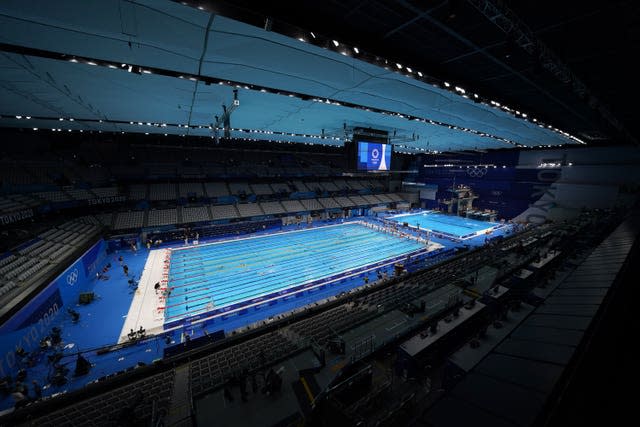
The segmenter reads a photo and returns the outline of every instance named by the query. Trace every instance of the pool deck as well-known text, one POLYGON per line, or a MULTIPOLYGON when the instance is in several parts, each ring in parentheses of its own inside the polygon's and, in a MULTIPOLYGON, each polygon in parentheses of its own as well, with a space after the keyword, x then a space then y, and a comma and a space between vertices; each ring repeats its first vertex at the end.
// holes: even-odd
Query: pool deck
POLYGON ((163 332, 164 314, 158 311, 158 307, 161 303, 159 296, 155 293, 154 284, 163 280, 164 262, 168 252, 168 249, 158 249, 150 251, 136 291, 121 331, 118 341, 120 343, 129 341, 128 334, 132 328, 135 332, 142 326, 146 331, 147 336, 163 332))
MULTIPOLYGON (((178 323, 190 319, 189 323, 196 324, 230 314, 313 289, 369 272, 373 272, 382 267, 388 267, 407 255, 406 253, 399 256, 351 270, 347 270, 334 275, 318 279, 271 294, 256 298, 254 297, 215 311, 206 313, 186 313, 175 321, 167 322, 164 311, 157 308, 165 306, 165 302, 153 289, 155 283, 159 282, 164 285, 166 278, 165 260, 172 251, 193 248, 193 245, 188 246, 151 250, 147 259, 137 290, 134 295, 132 302, 121 331, 118 343, 127 342, 129 339, 127 335, 132 328, 136 332, 141 325, 146 331, 147 335, 158 334, 179 328, 178 323)), ((205 246, 282 234, 301 232, 306 230, 270 233, 265 235, 234 238, 204 244, 198 246, 205 246)), ((410 253, 414 255, 420 253, 424 254, 441 249, 444 245, 434 242, 430 242, 422 248, 410 253)), ((360 225, 380 231, 377 226, 357 221, 360 225)), ((406 237, 424 244, 425 242, 413 236, 406 237)), ((339 225, 324 226, 334 227, 339 225)))

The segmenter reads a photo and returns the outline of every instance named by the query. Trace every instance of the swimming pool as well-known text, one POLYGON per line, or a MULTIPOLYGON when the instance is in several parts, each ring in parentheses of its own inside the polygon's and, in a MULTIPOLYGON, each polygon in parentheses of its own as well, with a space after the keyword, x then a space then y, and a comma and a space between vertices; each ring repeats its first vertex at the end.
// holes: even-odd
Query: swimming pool
POLYGON ((438 212, 430 211, 420 212, 420 213, 396 215, 388 218, 394 221, 401 223, 408 223, 410 226, 433 232, 439 233, 460 239, 470 238, 494 229, 501 225, 493 222, 480 221, 452 215, 448 215, 438 212))
POLYGON ((172 291, 164 309, 165 324, 206 312, 223 312, 278 296, 286 295, 357 271, 426 250, 426 246, 413 240, 382 233, 356 223, 343 224, 214 243, 171 250, 168 279, 172 291))

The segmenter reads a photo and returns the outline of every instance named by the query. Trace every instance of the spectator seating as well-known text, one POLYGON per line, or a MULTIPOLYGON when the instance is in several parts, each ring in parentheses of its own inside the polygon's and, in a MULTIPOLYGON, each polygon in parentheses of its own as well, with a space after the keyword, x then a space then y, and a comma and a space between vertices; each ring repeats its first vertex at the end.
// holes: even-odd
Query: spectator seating
POLYGON ((321 210, 325 208, 315 199, 303 199, 299 201, 301 202, 301 203, 305 208, 306 210, 310 211, 321 210))
POLYGON ((252 193, 256 195, 269 195, 273 194, 273 191, 269 184, 259 184, 255 183, 257 184, 251 184, 252 193))
POLYGON ((341 207, 334 199, 329 197, 330 198, 321 198, 317 199, 320 204, 325 208, 330 209, 335 208, 339 208, 341 207))
POLYGON ((7 196, 7 199, 12 200, 15 202, 27 207, 30 208, 40 205, 41 201, 31 195, 27 194, 28 195, 22 194, 14 194, 7 196))
POLYGON ((293 184, 297 192, 307 192, 311 191, 303 181, 297 180, 292 182, 294 183, 293 184))
POLYGON ((361 196, 349 196, 349 199, 357 206, 369 205, 370 203, 365 199, 361 196))
POLYGON ((374 196, 372 195, 363 195, 362 198, 364 198, 367 202, 369 204, 378 204, 382 202, 374 196))
POLYGON ((277 332, 273 332, 246 341, 219 351, 195 361, 190 364, 190 373, 192 392, 195 396, 222 384, 233 372, 241 372, 245 369, 252 373, 263 366, 267 366, 290 354, 298 348, 295 344, 277 332))
POLYGON ((95 196, 87 190, 85 189, 67 189, 66 192, 72 199, 77 200, 87 200, 95 198, 95 196))
POLYGON ((20 210, 27 209, 29 206, 10 198, 6 198, 2 197, 0 200, 0 212, 5 213, 15 212, 20 210))
POLYGON ((230 219, 239 218, 240 214, 234 205, 219 205, 215 206, 211 206, 211 219, 213 220, 230 219))
POLYGON ((239 216, 243 218, 248 217, 261 216, 265 214, 260 207, 260 205, 256 203, 243 203, 237 205, 239 216))
POLYGON ((340 207, 347 208, 355 206, 355 204, 347 197, 334 197, 335 202, 336 202, 340 207))
POLYGON ((105 226, 110 227, 112 226, 113 222, 114 214, 112 213, 103 213, 96 215, 96 218, 99 223, 105 226))
POLYGON ((119 195, 119 192, 117 187, 100 187, 98 188, 94 188, 91 190, 95 195, 95 196, 99 198, 106 197, 114 197, 119 195))
POLYGON ((143 200, 147 198, 148 185, 144 184, 134 184, 129 187, 129 200, 143 200))
POLYGON ((248 194, 253 194, 251 189, 247 183, 245 182, 231 182, 227 185, 229 185, 229 189, 231 194, 233 195, 248 194))
POLYGON ((284 183, 274 183, 270 184, 272 189, 274 193, 285 193, 287 194, 291 192, 291 190, 288 184, 284 183))
POLYGON ((114 230, 122 230, 126 229, 139 228, 143 227, 144 211, 131 211, 127 212, 121 212, 116 214, 114 225, 114 230))
POLYGON ((308 210, 302 204, 299 200, 285 200, 281 202, 286 212, 291 213, 304 212, 302 211, 308 210))
POLYGON ((203 197, 204 195, 204 191, 202 183, 179 183, 179 196, 182 197, 190 197, 188 196, 203 197))
POLYGON ((217 197, 228 196, 230 193, 225 182, 209 182, 204 184, 206 194, 210 197, 217 197))
POLYGON ((162 184, 150 184, 149 189, 149 199, 155 201, 161 201, 176 200, 176 187, 174 183, 168 184, 160 183, 162 184))
POLYGON ((182 207, 182 222, 189 223, 212 220, 209 211, 206 206, 198 206, 194 207, 182 207))
POLYGON ((43 200, 47 202, 62 202, 69 201, 70 197, 65 193, 61 191, 48 191, 46 192, 39 192, 35 193, 36 196, 43 200))
POLYGON ((137 402, 131 414, 127 414, 127 422, 131 425, 149 425, 154 407, 156 412, 161 411, 167 412, 169 407, 172 394, 175 371, 170 370, 118 388, 106 393, 83 401, 46 415, 33 421, 34 425, 46 427, 97 425, 122 425, 125 421, 120 418, 124 409, 137 402))
POLYGON ((177 210, 174 208, 170 209, 165 209, 153 210, 149 211, 148 221, 147 226, 159 226, 175 224, 178 222, 177 215, 177 210))
POLYGON ((295 323, 290 328, 293 332, 300 336, 313 338, 318 344, 324 345, 329 338, 336 333, 339 333, 351 328, 365 320, 376 315, 375 311, 371 311, 363 307, 351 307, 344 304, 337 307, 330 309, 319 314, 295 323))
POLYGON ((327 191, 332 192, 339 191, 339 188, 331 181, 327 181, 325 182, 320 182, 319 184, 321 188, 327 191))
POLYGON ((260 206, 264 213, 268 215, 287 213, 284 207, 280 204, 281 203, 276 201, 274 202, 264 202, 260 203, 260 206))
POLYGON ((348 182, 349 186, 354 190, 361 190, 365 189, 361 181, 356 180, 352 180, 348 182))
POLYGON ((4 295, 9 290, 15 288, 18 284, 48 271, 55 265, 61 263, 98 230, 98 225, 87 223, 88 219, 84 218, 77 220, 69 221, 54 228, 49 229, 19 249, 0 260, 0 284, 9 281, 14 284, 5 289, 0 294, 4 295))
POLYGON ((310 191, 318 193, 322 193, 323 191, 323 189, 318 182, 307 182, 306 185, 309 190, 310 191))

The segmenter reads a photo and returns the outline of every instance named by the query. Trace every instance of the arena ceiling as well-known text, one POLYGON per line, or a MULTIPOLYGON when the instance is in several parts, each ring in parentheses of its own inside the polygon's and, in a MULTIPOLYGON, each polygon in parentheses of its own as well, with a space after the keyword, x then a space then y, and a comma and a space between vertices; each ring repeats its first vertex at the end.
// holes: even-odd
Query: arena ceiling
POLYGON ((510 148, 518 146, 553 146, 582 143, 581 139, 536 118, 535 114, 495 102, 488 93, 475 93, 471 88, 431 78, 426 71, 359 51, 357 46, 329 38, 327 47, 313 41, 322 37, 309 32, 284 34, 225 17, 208 8, 204 10, 175 2, 151 0, 70 0, 60 3, 41 0, 29 2, 10 0, 0 3, 0 126, 29 128, 50 132, 139 132, 159 134, 214 136, 215 116, 223 117, 222 104, 231 110, 231 137, 341 145, 352 128, 360 126, 387 129, 398 149, 407 152, 510 148), (233 108, 235 89, 239 106, 233 108))
POLYGON ((179 0, 196 7, 203 4, 228 16, 261 26, 265 16, 271 17, 273 31, 290 32, 292 26, 331 35, 335 39, 348 41, 365 50, 449 81, 494 97, 497 101, 529 113, 592 144, 609 145, 638 143, 640 132, 635 111, 640 92, 633 61, 640 48, 640 2, 633 0, 584 1, 580 0, 542 0, 530 1, 508 0, 329 0, 321 2, 310 0, 280 0, 276 2, 253 2, 249 0, 179 0))

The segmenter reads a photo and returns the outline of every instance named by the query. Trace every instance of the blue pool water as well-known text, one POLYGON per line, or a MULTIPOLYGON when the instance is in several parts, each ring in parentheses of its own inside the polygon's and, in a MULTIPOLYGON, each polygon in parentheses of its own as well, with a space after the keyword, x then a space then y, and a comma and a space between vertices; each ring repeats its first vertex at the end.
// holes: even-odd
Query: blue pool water
POLYGON ((406 222, 411 226, 426 230, 448 234, 457 237, 461 238, 468 235, 497 226, 499 224, 485 221, 481 221, 430 211, 415 214, 394 216, 389 218, 400 223, 406 222))
POLYGON ((192 247, 172 252, 169 273, 169 285, 173 290, 166 303, 165 323, 216 309, 219 309, 266 295, 277 293, 302 284, 337 275, 341 273, 413 252, 425 248, 421 243, 375 231, 358 224, 351 224, 323 227, 192 247))

